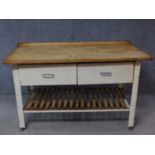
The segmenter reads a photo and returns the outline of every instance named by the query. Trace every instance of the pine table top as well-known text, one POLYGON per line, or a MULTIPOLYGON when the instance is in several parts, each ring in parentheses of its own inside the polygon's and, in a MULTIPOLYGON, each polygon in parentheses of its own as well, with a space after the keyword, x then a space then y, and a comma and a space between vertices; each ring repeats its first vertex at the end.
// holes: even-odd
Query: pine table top
POLYGON ((127 41, 101 41, 97 42, 51 42, 29 43, 18 43, 17 47, 11 52, 3 62, 6 64, 49 64, 70 63, 78 63, 99 62, 121 62, 138 61, 151 60, 152 58, 150 54, 144 52, 140 49, 135 47, 131 42, 127 41))

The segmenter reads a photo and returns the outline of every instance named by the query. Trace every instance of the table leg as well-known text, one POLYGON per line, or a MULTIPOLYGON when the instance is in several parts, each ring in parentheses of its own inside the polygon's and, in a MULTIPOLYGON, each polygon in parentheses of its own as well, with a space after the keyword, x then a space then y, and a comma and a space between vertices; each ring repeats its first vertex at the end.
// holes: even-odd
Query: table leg
POLYGON ((22 95, 20 81, 19 76, 18 67, 16 64, 13 69, 13 76, 15 91, 16 98, 17 108, 18 115, 19 121, 19 127, 21 128, 25 128, 24 112, 23 110, 22 95))
POLYGON ((134 69, 134 74, 132 88, 131 101, 130 106, 129 119, 128 123, 128 127, 132 127, 134 126, 135 114, 137 99, 138 89, 139 79, 141 64, 140 62, 135 62, 134 69))
POLYGON ((31 94, 31 92, 35 91, 34 90, 34 86, 28 86, 28 93, 31 94))
POLYGON ((119 88, 124 88, 124 84, 119 84, 119 86, 118 84, 119 88))

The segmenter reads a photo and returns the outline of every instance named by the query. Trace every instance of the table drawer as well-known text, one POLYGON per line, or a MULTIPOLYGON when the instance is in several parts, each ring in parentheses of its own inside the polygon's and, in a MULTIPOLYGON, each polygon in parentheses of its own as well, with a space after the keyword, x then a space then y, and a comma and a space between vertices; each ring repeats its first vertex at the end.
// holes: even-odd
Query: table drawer
POLYGON ((20 77, 21 85, 64 85, 77 84, 76 67, 76 65, 70 65, 64 64, 66 65, 20 65, 19 68, 19 75, 20 77))
POLYGON ((94 64, 79 64, 78 67, 78 84, 98 84, 115 83, 131 83, 133 80, 133 72, 134 64, 132 63, 96 63, 94 64))

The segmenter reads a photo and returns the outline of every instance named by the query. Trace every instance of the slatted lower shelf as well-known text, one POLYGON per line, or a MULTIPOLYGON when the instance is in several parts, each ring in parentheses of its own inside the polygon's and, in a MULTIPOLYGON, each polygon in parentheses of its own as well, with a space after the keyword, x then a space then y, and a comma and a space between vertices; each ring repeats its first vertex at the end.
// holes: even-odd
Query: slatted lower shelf
POLYGON ((124 90, 123 88, 113 87, 107 88, 109 87, 89 88, 77 88, 79 87, 73 88, 61 88, 56 87, 54 88, 53 88, 36 89, 32 92, 28 101, 25 105, 24 107, 24 111, 25 113, 38 112, 84 112, 115 111, 129 111, 129 105, 126 99, 125 98, 124 90))

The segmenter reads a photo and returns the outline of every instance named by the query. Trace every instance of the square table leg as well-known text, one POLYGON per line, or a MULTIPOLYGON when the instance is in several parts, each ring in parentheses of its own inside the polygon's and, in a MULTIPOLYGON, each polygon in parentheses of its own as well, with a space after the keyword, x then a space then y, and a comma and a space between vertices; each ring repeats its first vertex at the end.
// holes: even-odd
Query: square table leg
POLYGON ((16 101, 17 105, 17 109, 19 121, 19 127, 21 128, 25 128, 25 124, 24 115, 23 107, 22 94, 19 75, 18 68, 18 66, 16 65, 14 65, 13 72, 13 76, 15 91, 16 101))
POLYGON ((129 116, 128 127, 131 128, 129 127, 134 127, 135 115, 136 107, 137 99, 138 91, 139 79, 140 73, 141 63, 139 62, 135 62, 134 68, 134 72, 133 77, 134 75, 133 80, 132 89, 131 98, 130 109, 129 116))

